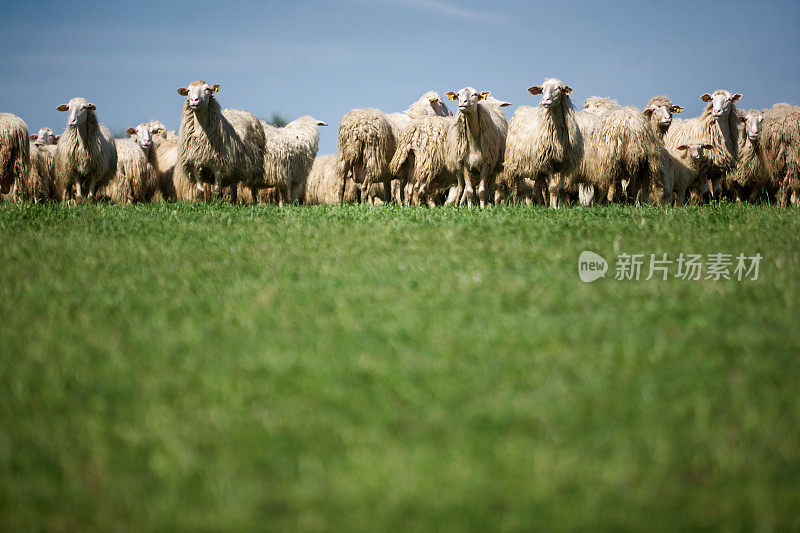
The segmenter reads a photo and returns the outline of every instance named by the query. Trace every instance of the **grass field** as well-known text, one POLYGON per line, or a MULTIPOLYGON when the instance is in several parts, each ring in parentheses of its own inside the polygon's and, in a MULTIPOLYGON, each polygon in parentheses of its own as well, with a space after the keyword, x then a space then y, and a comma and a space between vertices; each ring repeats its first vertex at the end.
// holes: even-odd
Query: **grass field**
POLYGON ((622 207, 552 210, 542 208, 440 209, 381 207, 234 207, 226 205, 38 206, 4 204, 0 210, 0 527, 6 531, 56 530, 446 530, 685 529, 764 530, 800 528, 800 213, 776 207, 729 205, 669 209, 622 207), (763 256, 758 281, 614 281, 614 263, 618 253, 759 253, 763 256), (582 284, 576 270, 582 250, 597 251, 611 263, 605 279, 582 284))

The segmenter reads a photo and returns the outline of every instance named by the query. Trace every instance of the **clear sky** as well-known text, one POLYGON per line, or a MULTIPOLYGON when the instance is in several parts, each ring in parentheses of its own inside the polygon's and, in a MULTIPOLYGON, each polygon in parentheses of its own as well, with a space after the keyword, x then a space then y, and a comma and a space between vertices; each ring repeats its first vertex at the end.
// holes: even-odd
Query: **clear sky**
POLYGON ((442 93, 469 85, 519 105, 539 102, 525 90, 547 77, 557 76, 574 89, 573 99, 577 106, 590 95, 608 96, 641 108, 653 94, 667 94, 692 117, 701 111, 700 94, 720 88, 743 93, 742 108, 765 108, 780 100, 800 105, 800 0, 757 1, 594 1, 358 0, 245 2, 227 1, 158 2, 41 2, 4 2, 0 24, 0 109, 20 115, 32 131, 46 125, 61 132, 67 118, 55 108, 72 97, 82 96, 96 104, 101 121, 118 131, 155 117, 177 129, 182 99, 175 90, 200 77, 223 87, 218 97, 223 107, 246 109, 263 118, 277 112, 290 119, 308 113, 331 124, 322 130, 320 153, 335 153, 338 120, 353 107, 378 107, 387 112, 401 111, 427 89, 442 93))

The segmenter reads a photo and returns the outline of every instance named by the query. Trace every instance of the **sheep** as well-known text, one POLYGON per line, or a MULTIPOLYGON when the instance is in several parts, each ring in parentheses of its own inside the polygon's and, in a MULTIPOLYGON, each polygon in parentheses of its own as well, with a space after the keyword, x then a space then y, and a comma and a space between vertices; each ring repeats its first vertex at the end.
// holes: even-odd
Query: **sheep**
POLYGON ((55 181, 54 177, 55 173, 55 145, 38 145, 32 142, 30 145, 30 167, 28 175, 23 188, 23 197, 36 203, 48 200, 59 200, 60 196, 56 192, 55 181))
POLYGON ((43 146, 56 145, 60 135, 55 135, 52 129, 48 127, 42 127, 38 132, 38 133, 30 136, 30 139, 34 141, 37 146, 43 146))
POLYGON ((117 164, 117 151, 113 136, 105 126, 99 123, 96 113, 96 106, 83 98, 72 98, 69 103, 58 106, 57 111, 69 112, 66 129, 57 143, 55 166, 57 186, 66 199, 74 185, 77 199, 82 199, 85 190, 88 199, 94 199, 97 192, 114 178, 117 164))
MULTIPOLYGON (((446 144, 448 132, 455 121, 454 117, 431 116, 422 116, 414 119, 399 138, 396 150, 390 163, 390 172, 399 178, 400 183, 406 184, 405 199, 408 204, 413 204, 423 200, 432 206, 434 193, 457 183, 457 177, 448 171, 446 163, 446 144)), ((452 200, 457 202, 461 196, 452 200)))
POLYGON ((648 120, 638 108, 622 106, 615 100, 609 98, 591 97, 584 102, 583 108, 586 113, 598 116, 601 120, 593 132, 590 153, 585 154, 585 168, 597 183, 593 184, 602 191, 608 191, 608 200, 613 201, 618 198, 625 187, 632 190, 637 204, 648 201, 651 182, 661 176, 662 143, 658 139, 648 120))
MULTIPOLYGON (((405 196, 409 204, 415 204, 424 201, 429 205, 435 205, 435 197, 452 186, 454 190, 449 204, 459 201, 455 196, 458 180, 455 174, 448 171, 445 164, 447 135, 455 120, 453 116, 421 116, 413 119, 403 132, 397 143, 397 148, 390 164, 390 173, 400 177, 399 182, 406 183, 405 196)), ((497 99, 488 91, 484 91, 482 103, 498 113, 492 118, 500 123, 505 124, 505 118, 499 108, 511 106, 511 103, 497 99)))
POLYGON ((480 208, 485 208, 487 195, 493 192, 495 177, 502 164, 508 127, 506 120, 499 110, 482 102, 489 96, 488 90, 481 93, 471 87, 466 87, 457 92, 449 91, 445 95, 451 100, 458 100, 459 111, 447 132, 445 159, 448 170, 458 178, 458 205, 465 203, 471 207, 473 194, 473 176, 479 179, 477 190, 480 208))
POLYGON ((712 163, 708 168, 702 171, 699 177, 700 191, 703 195, 719 199, 721 192, 721 179, 736 166, 739 156, 739 116, 735 103, 741 100, 742 95, 732 93, 726 90, 717 90, 712 94, 706 93, 701 96, 701 101, 708 103, 700 116, 691 119, 674 121, 665 135, 664 143, 670 152, 674 152, 677 147, 693 140, 714 146, 711 152, 712 163), (712 186, 710 192, 708 186, 709 182, 712 186))
POLYGON ((737 201, 748 200, 752 202, 757 200, 758 196, 766 189, 771 180, 771 166, 767 159, 764 147, 760 140, 762 124, 764 117, 760 111, 750 110, 740 118, 744 127, 744 134, 740 134, 739 149, 739 160, 735 168, 726 175, 724 182, 727 189, 737 201))
POLYGON ((800 205, 800 107, 782 103, 775 105, 765 113, 761 137, 764 150, 771 165, 771 178, 778 187, 777 200, 780 205, 785 206, 790 203, 795 206, 800 205))
POLYGON ((28 138, 28 127, 22 119, 12 114, 6 113, 0 113, 0 193, 7 194, 14 188, 12 196, 16 199, 20 199, 23 192, 24 183, 30 171, 30 146, 28 138))
POLYGON ((673 187, 678 205, 684 204, 686 191, 689 187, 698 191, 702 175, 706 175, 712 163, 712 153, 714 146, 698 139, 693 139, 685 143, 670 149, 670 168, 673 174, 673 187))
POLYGON ((649 120, 652 129, 661 144, 661 178, 660 191, 657 181, 651 185, 656 193, 655 198, 660 204, 671 205, 674 200, 674 192, 677 174, 681 172, 680 163, 674 160, 674 156, 669 152, 664 144, 664 138, 673 120, 673 114, 682 112, 684 108, 674 104, 669 97, 661 95, 651 98, 643 111, 643 115, 649 120))
POLYGON ((115 139, 117 154, 117 169, 115 177, 103 188, 103 195, 116 203, 149 202, 157 187, 157 180, 153 169, 140 143, 144 142, 142 137, 138 137, 139 141, 132 139, 115 139))
POLYGON ((326 126, 326 123, 307 115, 295 120, 280 128, 269 125, 262 121, 261 124, 266 141, 264 153, 264 173, 258 180, 242 182, 251 190, 252 199, 257 199, 257 189, 267 187, 277 188, 279 206, 302 200, 304 187, 318 150, 319 136, 318 126, 326 126))
POLYGON ((239 110, 222 110, 214 95, 221 89, 218 84, 210 85, 201 79, 177 90, 179 94, 188 98, 184 101, 178 137, 179 153, 175 173, 179 174, 178 179, 185 179, 201 188, 203 183, 213 184, 215 197, 219 197, 223 187, 230 187, 232 203, 236 202, 236 185, 240 182, 257 183, 264 175, 264 152, 265 140, 264 131, 258 119, 251 113, 239 110))
POLYGON ((186 179, 181 182, 176 181, 175 167, 178 159, 178 146, 177 137, 174 132, 167 131, 163 123, 155 119, 136 126, 127 130, 133 140, 137 142, 143 151, 152 170, 151 200, 156 201, 160 199, 166 201, 195 201, 199 195, 198 188, 186 179))
POLYGON ((429 91, 424 94, 403 113, 385 114, 379 110, 371 108, 354 109, 345 114, 339 124, 337 156, 337 173, 343 192, 348 178, 361 185, 363 202, 368 201, 371 183, 384 183, 386 198, 391 196, 391 180, 399 177, 390 171, 389 167, 396 148, 397 142, 406 127, 411 123, 412 119, 430 115, 439 116, 448 116, 452 115, 437 92, 429 91))
POLYGON ((347 182, 345 190, 344 197, 340 197, 341 187, 336 171, 336 155, 323 155, 315 158, 304 189, 303 203, 307 205, 326 204, 355 203, 359 201, 360 191, 355 182, 351 180, 347 182))
POLYGON ((534 95, 543 95, 538 107, 522 106, 517 109, 508 125, 508 136, 505 149, 504 168, 501 180, 512 188, 516 198, 522 179, 531 179, 541 187, 541 180, 546 180, 550 195, 550 205, 555 208, 563 202, 564 175, 570 172, 578 166, 583 156, 583 139, 575 117, 574 107, 569 97, 573 89, 554 78, 548 78, 539 86, 530 87, 528 91, 534 95))

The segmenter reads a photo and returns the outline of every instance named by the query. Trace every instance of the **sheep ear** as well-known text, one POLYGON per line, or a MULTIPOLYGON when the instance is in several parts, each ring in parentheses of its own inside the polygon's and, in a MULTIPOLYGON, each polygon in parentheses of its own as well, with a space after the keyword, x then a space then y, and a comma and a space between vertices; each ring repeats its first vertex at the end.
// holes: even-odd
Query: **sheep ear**
POLYGON ((182 96, 188 96, 188 88, 182 87, 178 89, 177 90, 178 94, 182 96))
POLYGON ((55 135, 54 137, 56 141, 57 142, 61 137, 61 135, 55 135))
POLYGON ((34 134, 35 135, 30 135, 30 140, 36 140, 38 139, 38 135, 34 134))
POLYGON ((562 90, 565 94, 570 95, 573 91, 571 87, 564 85, 562 85, 562 90))
POLYGON ((57 111, 63 112, 68 111, 69 108, 68 105, 64 104, 57 106, 57 111))
POLYGON ((543 90, 541 86, 533 86, 528 88, 528 92, 533 95, 539 95, 543 93, 543 90))
POLYGON ((512 103, 504 101, 499 104, 499 107, 507 107, 512 105, 512 103))
POLYGON ((96 106, 92 103, 87 103, 84 107, 87 109, 94 111, 96 110, 96 106))
POLYGON ((709 102, 712 100, 712 96, 710 94, 706 93, 705 93, 699 98, 704 102, 709 102))
POLYGON ((745 116, 740 115, 739 117, 741 122, 744 123, 747 121, 747 117, 745 116))
POLYGON ((326 123, 322 121, 318 121, 317 124, 319 126, 327 126, 327 123, 326 123))
POLYGON ((643 113, 646 117, 650 117, 654 111, 654 109, 652 108, 646 108, 643 112, 643 113))
POLYGON ((136 129, 131 127, 127 131, 127 133, 131 135, 135 135, 137 134, 137 130, 136 129))
POLYGON ((682 151, 687 149, 688 147, 688 146, 684 144, 677 147, 678 150, 682 151))
POLYGON ((685 109, 682 107, 677 105, 673 105, 670 109, 671 112, 674 113, 680 113, 685 109))
POLYGON ((707 150, 711 150, 713 149, 713 145, 709 144, 706 144, 702 146, 702 148, 707 150))
POLYGON ((734 102, 739 102, 741 99, 743 95, 738 93, 733 95, 732 100, 734 102))
POLYGON ((489 95, 491 95, 491 92, 489 91, 482 91, 480 94, 480 99, 482 100, 486 100, 489 95))
POLYGON ((452 101, 456 100, 456 93, 453 91, 449 91, 445 93, 445 95, 448 99, 452 101))
POLYGON ((220 91, 221 87, 219 84, 214 84, 212 87, 212 93, 216 93, 220 91))

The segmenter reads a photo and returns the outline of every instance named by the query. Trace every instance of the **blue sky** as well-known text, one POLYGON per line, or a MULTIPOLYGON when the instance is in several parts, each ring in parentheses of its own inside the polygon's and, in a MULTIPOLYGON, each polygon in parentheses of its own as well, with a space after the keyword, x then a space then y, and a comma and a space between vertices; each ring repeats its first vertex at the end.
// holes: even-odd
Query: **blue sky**
POLYGON ((353 107, 377 107, 387 111, 401 111, 426 90, 448 91, 470 85, 516 104, 506 112, 509 118, 517 105, 538 103, 525 89, 553 75, 573 87, 577 106, 590 95, 608 96, 641 108, 654 94, 667 94, 692 117, 701 111, 700 94, 720 88, 743 93, 742 108, 767 107, 780 100, 800 105, 800 1, 607 1, 493 2, 466 0, 296 0, 267 2, 72 2, 68 5, 49 1, 5 3, 0 28, 0 109, 20 115, 33 131, 45 125, 63 131, 66 118, 54 109, 72 97, 83 96, 96 104, 101 121, 116 131, 155 117, 177 129, 182 99, 175 90, 198 77, 223 86, 218 96, 223 107, 246 109, 263 118, 277 112, 290 119, 308 113, 332 125, 322 129, 320 153, 336 152, 336 125, 343 114, 353 107))

